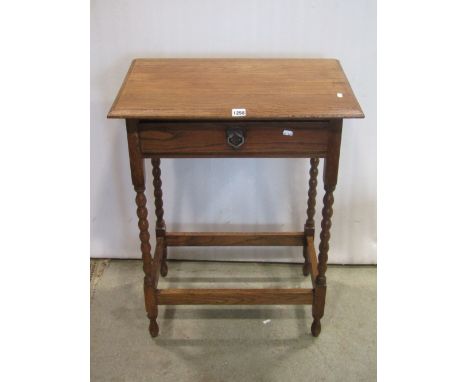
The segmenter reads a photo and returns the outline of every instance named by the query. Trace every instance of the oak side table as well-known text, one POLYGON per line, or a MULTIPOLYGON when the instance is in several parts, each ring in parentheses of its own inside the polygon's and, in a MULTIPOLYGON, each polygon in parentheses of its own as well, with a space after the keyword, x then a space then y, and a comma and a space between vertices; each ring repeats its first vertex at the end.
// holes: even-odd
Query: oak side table
POLYGON ((311 328, 312 336, 318 336, 321 330, 320 320, 324 313, 326 289, 326 277, 333 199, 337 179, 343 118, 364 118, 363 114, 338 60, 332 59, 134 59, 107 118, 121 118, 126 120, 127 135, 132 182, 136 193, 137 212, 143 262, 145 307, 150 322, 149 333, 155 338, 160 330, 157 323, 158 305, 209 304, 240 304, 261 305, 284 304, 312 304, 313 322, 311 328), (161 158, 188 158, 218 157, 250 157, 309 158, 311 162, 307 215, 303 232, 235 232, 167 232, 164 220, 160 163, 161 158), (304 255, 303 274, 311 276, 312 289, 158 289, 158 278, 168 275, 167 250, 171 246, 302 246, 304 255), (149 157, 153 167, 156 222, 156 249, 152 257, 145 193, 145 175, 144 162, 149 157), (314 221, 317 179, 319 158, 324 158, 324 194, 320 239, 317 256, 314 247, 315 232, 314 221))

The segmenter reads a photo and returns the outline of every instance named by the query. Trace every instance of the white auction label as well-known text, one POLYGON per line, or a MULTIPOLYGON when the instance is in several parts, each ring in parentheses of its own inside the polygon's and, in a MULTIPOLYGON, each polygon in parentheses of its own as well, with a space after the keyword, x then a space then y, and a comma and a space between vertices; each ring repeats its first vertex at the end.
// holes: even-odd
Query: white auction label
POLYGON ((247 113, 245 108, 235 108, 233 109, 232 110, 232 117, 244 117, 248 114, 247 113))

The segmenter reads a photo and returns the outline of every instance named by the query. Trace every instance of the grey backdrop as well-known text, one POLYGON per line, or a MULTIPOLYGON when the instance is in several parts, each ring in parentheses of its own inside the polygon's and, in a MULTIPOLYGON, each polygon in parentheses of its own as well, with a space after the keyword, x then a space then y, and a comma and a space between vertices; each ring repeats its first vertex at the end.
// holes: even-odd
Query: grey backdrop
MULTIPOLYGON (((170 0, 93 0, 91 4, 91 257, 140 257, 133 190, 130 179, 124 122, 120 120, 107 120, 106 116, 133 57, 218 57, 339 58, 366 116, 365 120, 345 120, 339 177, 335 197, 331 245, 329 259, 331 263, 376 263, 376 5, 374 0, 235 0, 204 0, 192 1, 170 0)), ((305 159, 179 159, 162 161, 165 218, 168 230, 301 230, 304 225, 309 164, 305 159)), ((303 252, 298 248, 173 248, 168 257, 183 258, 301 262, 303 252)), ((154 209, 150 168, 148 163, 147 195, 150 211, 154 209)), ((316 220, 316 225, 320 227, 322 184, 320 180, 316 220)))

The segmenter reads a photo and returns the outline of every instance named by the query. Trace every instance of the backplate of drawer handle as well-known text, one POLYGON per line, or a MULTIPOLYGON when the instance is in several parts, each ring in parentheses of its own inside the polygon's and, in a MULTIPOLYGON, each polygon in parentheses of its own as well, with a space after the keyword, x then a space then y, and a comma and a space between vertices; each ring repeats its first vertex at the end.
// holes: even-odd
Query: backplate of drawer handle
POLYGON ((239 128, 228 128, 226 132, 227 139, 227 143, 232 147, 235 149, 239 149, 245 142, 245 133, 243 129, 239 128))

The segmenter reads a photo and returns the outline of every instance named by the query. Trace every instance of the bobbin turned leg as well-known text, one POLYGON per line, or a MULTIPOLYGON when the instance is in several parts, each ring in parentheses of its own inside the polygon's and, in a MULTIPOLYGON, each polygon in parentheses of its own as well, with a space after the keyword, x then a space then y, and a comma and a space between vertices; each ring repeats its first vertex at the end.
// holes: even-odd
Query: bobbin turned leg
MULTIPOLYGON (((160 158, 152 158, 151 162, 153 167, 152 173, 153 175, 153 180, 155 201, 156 224, 156 237, 159 242, 161 239, 165 244, 165 240, 162 240, 166 234, 166 228, 164 218, 163 202, 162 195, 163 197, 161 175, 160 162, 160 158)), ((161 264, 160 271, 161 276, 165 277, 168 272, 167 259, 167 245, 164 245, 163 252, 162 260, 161 264)))
MULTIPOLYGON (((317 188, 317 181, 319 158, 311 158, 310 161, 311 169, 310 167, 309 178, 308 203, 307 214, 307 218, 306 222, 304 226, 304 232, 305 236, 314 236, 315 232, 314 219, 316 202, 317 188)), ((306 276, 310 274, 310 264, 309 259, 307 253, 307 247, 304 243, 303 250, 304 261, 303 268, 303 275, 306 276)))
POLYGON ((320 333, 321 329, 320 319, 323 317, 324 311, 326 291, 326 278, 325 274, 327 267, 328 254, 330 234, 331 220, 333 212, 332 206, 334 201, 333 192, 336 186, 325 186, 326 193, 323 200, 324 206, 322 212, 322 218, 320 240, 318 260, 318 275, 316 279, 316 287, 314 290, 314 295, 313 314, 314 320, 311 329, 313 336, 317 337, 320 333))
POLYGON ((320 321, 323 316, 324 312, 327 285, 325 275, 327 267, 330 233, 333 202, 334 203, 333 192, 336 188, 340 149, 342 120, 330 120, 328 147, 327 154, 325 159, 323 176, 325 192, 323 203, 321 229, 318 262, 318 274, 316 278, 313 303, 312 307, 313 321, 311 328, 312 335, 316 337, 321 333, 321 323, 320 321))
POLYGON ((126 120, 127 130, 127 136, 130 160, 131 173, 133 186, 137 194, 136 198, 138 222, 140 233, 141 250, 143 262, 143 269, 145 274, 144 281, 145 308, 150 321, 149 330, 152 337, 156 337, 160 331, 156 321, 157 315, 157 303, 156 296, 155 281, 152 273, 153 261, 151 254, 151 250, 148 219, 147 221, 148 212, 146 207, 145 184, 145 178, 144 159, 141 155, 139 148, 137 125, 137 121, 133 120, 126 120))

